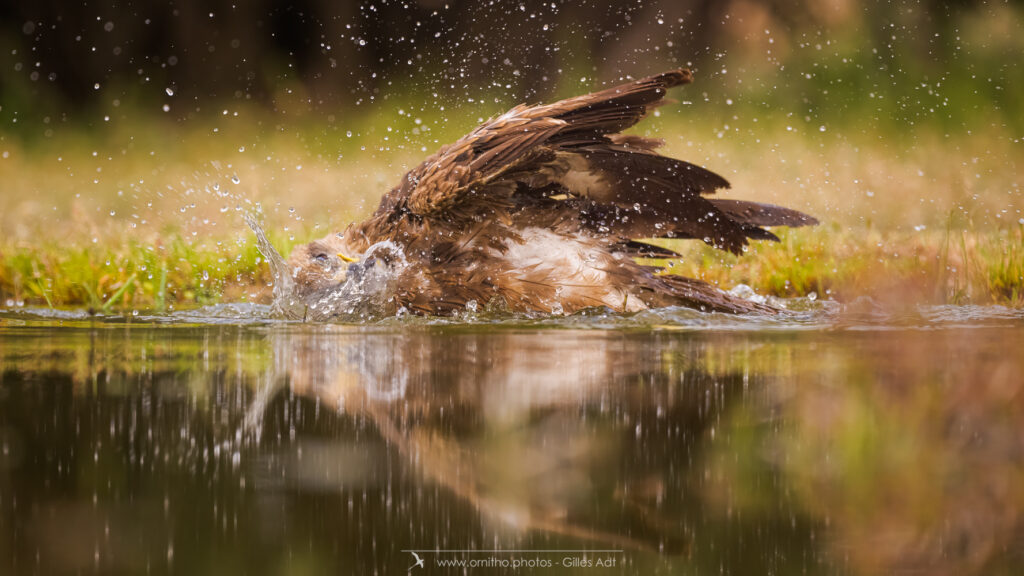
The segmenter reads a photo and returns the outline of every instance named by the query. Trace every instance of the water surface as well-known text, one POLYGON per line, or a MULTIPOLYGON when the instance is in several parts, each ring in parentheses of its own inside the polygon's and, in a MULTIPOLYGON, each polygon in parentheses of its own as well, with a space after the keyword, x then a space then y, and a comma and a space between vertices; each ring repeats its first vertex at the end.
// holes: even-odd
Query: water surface
POLYGON ((805 303, 805 313, 781 321, 667 310, 626 317, 594 313, 559 319, 386 320, 370 325, 315 325, 271 321, 263 307, 225 306, 160 317, 90 318, 82 312, 0 311, 0 572, 7 574, 406 574, 416 549, 426 563, 412 573, 522 573, 511 562, 532 563, 531 573, 628 574, 950 573, 1012 574, 1024 569, 1024 325, 1019 310, 935 306, 893 315, 870 306, 805 303), (477 568, 444 568, 438 562, 471 560, 477 568))

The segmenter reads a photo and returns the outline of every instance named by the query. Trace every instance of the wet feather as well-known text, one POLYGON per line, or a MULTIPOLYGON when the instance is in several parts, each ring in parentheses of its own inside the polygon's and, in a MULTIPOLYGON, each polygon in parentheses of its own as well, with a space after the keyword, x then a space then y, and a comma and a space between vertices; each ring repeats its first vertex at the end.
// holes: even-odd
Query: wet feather
POLYGON ((442 148, 404 176, 399 185, 384 196, 373 216, 341 233, 296 249, 289 260, 297 298, 314 304, 334 287, 349 287, 351 268, 315 259, 331 250, 358 256, 385 241, 401 252, 401 267, 377 257, 373 265, 392 272, 382 284, 386 313, 404 310, 422 314, 453 314, 469 306, 501 301, 502 308, 517 311, 570 313, 596 305, 629 312, 657 306, 680 305, 726 312, 771 312, 771 308, 732 296, 698 280, 659 274, 657 269, 639 264, 633 257, 668 252, 636 241, 642 238, 693 238, 738 254, 750 240, 778 240, 766 227, 815 225, 816 219, 791 209, 754 202, 709 198, 716 190, 730 187, 725 179, 706 168, 658 154, 660 140, 618 133, 638 122, 663 102, 667 88, 693 81, 689 70, 675 70, 601 91, 545 105, 521 105, 487 121, 466 136, 442 148))

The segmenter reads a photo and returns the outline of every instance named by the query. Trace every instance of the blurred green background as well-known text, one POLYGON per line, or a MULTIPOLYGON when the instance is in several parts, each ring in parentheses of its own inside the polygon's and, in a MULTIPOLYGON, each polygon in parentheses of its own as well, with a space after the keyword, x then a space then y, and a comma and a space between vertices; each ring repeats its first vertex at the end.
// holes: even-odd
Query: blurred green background
POLYGON ((572 95, 672 67, 691 66, 698 79, 636 130, 666 139, 665 153, 705 165, 731 180, 735 197, 782 203, 817 215, 824 226, 785 233, 782 245, 760 244, 741 260, 692 245, 674 269, 727 287, 743 282, 762 292, 788 297, 813 293, 839 298, 882 294, 895 300, 1021 304, 1024 284, 1024 216, 1019 175, 1024 114, 1024 2, 688 1, 637 2, 371 2, 121 3, 16 2, 0 8, 0 193, 0 303, 150 308, 212 301, 265 298, 267 277, 238 212, 259 211, 281 251, 369 214, 379 197, 431 151, 515 104, 572 95))
POLYGON ((404 1, 336 2, 125 2, 102 0, 84 5, 62 2, 13 2, 0 15, 2 128, 20 139, 60 137, 62 125, 101 126, 103 116, 130 120, 145 114, 161 115, 166 103, 170 120, 180 121, 221 114, 222 108, 251 102, 279 116, 313 113, 323 122, 344 124, 349 113, 373 114, 381 101, 416 101, 429 114, 447 102, 457 110, 499 107, 587 90, 597 82, 642 75, 668 67, 693 66, 700 72, 700 100, 756 107, 766 114, 792 116, 801 123, 842 121, 862 130, 933 125, 957 132, 992 123, 1019 130, 1024 113, 1020 2, 877 2, 858 0, 693 1, 479 2, 404 1))

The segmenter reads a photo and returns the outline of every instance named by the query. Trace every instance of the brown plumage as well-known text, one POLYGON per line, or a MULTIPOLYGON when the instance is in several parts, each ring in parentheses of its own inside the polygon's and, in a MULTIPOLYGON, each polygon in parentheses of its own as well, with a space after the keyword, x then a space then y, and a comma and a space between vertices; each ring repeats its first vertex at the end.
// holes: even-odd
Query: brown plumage
POLYGON ((725 312, 769 311, 773 309, 733 297, 699 280, 658 274, 659 270, 636 263, 635 257, 659 251, 636 238, 693 238, 738 254, 750 239, 778 240, 765 226, 816 224, 816 219, 791 209, 759 203, 708 198, 717 189, 730 187, 725 179, 699 166, 657 154, 661 141, 618 133, 640 121, 652 108, 661 105, 667 88, 693 81, 691 72, 683 68, 553 104, 517 107, 488 121, 457 142, 445 146, 403 177, 401 184, 385 195, 373 215, 341 232, 296 248, 287 262, 296 297, 306 308, 307 317, 323 318, 367 308, 387 314, 403 309, 420 314, 450 314, 472 306, 498 305, 509 310, 571 313, 595 305, 628 312, 674 304, 725 312))

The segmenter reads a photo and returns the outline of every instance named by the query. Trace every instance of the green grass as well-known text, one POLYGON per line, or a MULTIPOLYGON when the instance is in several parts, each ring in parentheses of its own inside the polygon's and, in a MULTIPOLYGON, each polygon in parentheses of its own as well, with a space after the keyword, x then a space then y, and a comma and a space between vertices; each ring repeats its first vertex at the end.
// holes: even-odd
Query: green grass
POLYGON ((149 244, 136 238, 105 245, 65 245, 49 240, 36 244, 0 244, 0 293, 5 301, 37 306, 60 307, 84 307, 103 313, 137 310, 161 311, 170 308, 228 301, 260 299, 266 296, 271 278, 254 244, 227 243, 211 239, 196 241, 184 238, 178 232, 170 232, 149 244))
POLYGON ((726 289, 739 284, 749 285, 760 293, 782 297, 813 296, 848 301, 864 296, 890 302, 997 304, 1015 307, 1024 306, 1024 226, 1016 224, 1013 228, 988 231, 957 231, 959 242, 946 251, 944 233, 917 234, 871 231, 850 232, 836 226, 780 231, 781 243, 756 243, 744 256, 736 257, 690 241, 665 241, 661 243, 685 253, 682 258, 671 260, 653 260, 654 264, 666 266, 671 273, 700 278, 726 289))
MULTIPOLYGON (((946 234, 940 232, 912 235, 874 231, 862 236, 833 225, 780 232, 781 243, 757 243, 740 258, 691 241, 668 241, 685 255, 677 260, 656 262, 669 266, 669 272, 700 278, 726 289, 742 282, 760 293, 786 297, 810 295, 847 301, 861 296, 919 302, 992 303, 1018 307, 1024 306, 1024 225, 984 232, 960 231, 946 249, 946 234)), ((32 306, 87 307, 97 312, 154 311, 227 301, 267 301, 271 277, 253 243, 222 242, 211 238, 197 242, 170 231, 151 244, 135 239, 104 245, 69 246, 50 241, 33 244, 0 245, 0 294, 4 300, 32 306)), ((290 243, 278 235, 274 243, 286 246, 290 243)))
POLYGON ((983 238, 977 247, 976 266, 975 274, 983 284, 982 291, 987 293, 997 301, 1020 305, 1024 300, 1024 226, 1019 226, 1014 230, 1008 230, 996 235, 989 235, 983 238))

